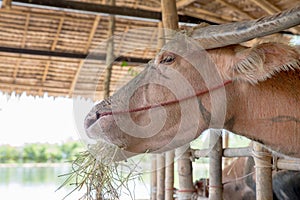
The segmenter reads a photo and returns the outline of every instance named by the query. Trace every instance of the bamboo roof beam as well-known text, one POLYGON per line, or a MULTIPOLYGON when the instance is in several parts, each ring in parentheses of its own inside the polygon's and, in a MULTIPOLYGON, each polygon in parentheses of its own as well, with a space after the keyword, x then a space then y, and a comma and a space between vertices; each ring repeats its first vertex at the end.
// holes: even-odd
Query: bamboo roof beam
POLYGON ((145 50, 144 49, 143 58, 144 58, 148 55, 149 51, 149 50, 151 47, 151 46, 153 43, 155 39, 155 35, 157 38, 157 29, 154 29, 154 30, 151 35, 150 41, 147 46, 145 50))
POLYGON ((23 36, 21 46, 23 49, 25 47, 27 34, 28 33, 28 29, 30 18, 30 13, 27 13, 26 15, 26 19, 25 23, 23 36))
POLYGON ((42 79, 42 83, 44 83, 46 80, 49 68, 50 64, 50 60, 46 62, 44 70, 42 79))
POLYGON ((10 9, 11 8, 11 4, 12 0, 2 0, 2 8, 10 9))
MULTIPOLYGON (((37 6, 45 6, 55 8, 66 9, 76 11, 81 11, 99 13, 110 14, 124 16, 137 17, 142 19, 146 19, 161 20, 162 16, 160 12, 131 8, 127 7, 115 6, 99 4, 70 1, 52 0, 51 1, 45 0, 14 0, 13 3, 15 2, 22 3, 26 6, 36 5, 37 6)), ((180 22, 197 23, 203 22, 215 24, 215 23, 205 20, 186 15, 186 16, 182 15, 178 15, 179 19, 180 22)))
POLYGON ((124 30, 124 34, 123 32, 121 40, 119 43, 118 47, 116 51, 116 56, 120 55, 121 49, 123 46, 123 42, 126 36, 129 29, 130 24, 130 20, 128 26, 127 24, 124 30))
POLYGON ((88 51, 89 49, 95 34, 97 30, 97 28, 99 24, 101 18, 100 15, 97 15, 95 18, 93 25, 91 29, 90 33, 85 49, 84 48, 84 53, 88 53, 88 51))
MULTIPOLYGON (((57 30, 55 37, 51 46, 51 51, 53 51, 57 48, 56 47, 60 33, 64 22, 64 17, 61 17, 60 20, 57 30)), ((46 80, 49 68, 51 62, 52 61, 48 60, 45 65, 45 66, 42 79, 41 81, 41 85, 44 85, 44 83, 46 80)), ((39 95, 41 96, 43 91, 42 91, 41 87, 38 92, 38 96, 39 95)))
POLYGON ((280 12, 281 10, 274 5, 270 3, 265 0, 250 0, 254 3, 269 14, 271 15, 272 14, 277 13, 275 12, 280 12))
MULTIPOLYGON (((15 60, 20 59, 30 61, 34 60, 35 61, 41 61, 45 62, 50 59, 47 57, 40 57, 32 56, 21 55, 17 54, 15 57, 14 54, 0 54, 1 61, 2 60, 11 60, 11 59, 15 60)), ((68 59, 52 57, 51 60, 51 61, 56 62, 60 62, 66 64, 72 64, 76 62, 74 59, 68 59)))
POLYGON ((64 21, 64 17, 61 17, 60 20, 57 30, 57 31, 53 40, 52 46, 51 47, 51 51, 54 51, 56 48, 57 43, 59 38, 60 32, 61 32, 64 21))
POLYGON ((81 60, 79 63, 79 65, 74 78, 71 85, 68 95, 69 97, 73 97, 72 96, 74 92, 77 81, 81 70, 83 65, 84 65, 84 60, 81 60))
MULTIPOLYGON (((51 63, 50 60, 48 60, 45 65, 45 66, 42 79, 41 81, 41 85, 43 86, 45 81, 46 81, 47 76, 50 64, 51 63)), ((40 88, 38 93, 41 97, 42 93, 42 88, 40 88)))
POLYGON ((29 10, 23 9, 27 7, 23 7, 19 8, 19 6, 17 9, 13 9, 9 10, 2 9, 1 12, 8 14, 15 15, 20 15, 29 14, 34 17, 38 17, 42 19, 45 18, 45 19, 49 19, 60 20, 63 16, 65 20, 76 20, 76 22, 86 22, 86 19, 79 18, 75 18, 71 16, 65 16, 64 12, 60 12, 58 11, 54 12, 54 11, 47 13, 37 11, 33 10, 29 10))
MULTIPOLYGON (((95 18, 93 25, 91 29, 91 31, 86 45, 84 51, 85 54, 89 52, 88 51, 89 49, 95 34, 101 18, 98 14, 95 18)), ((72 82, 68 96, 71 98, 74 92, 75 88, 79 75, 79 74, 84 63, 84 60, 80 60, 78 66, 75 76, 72 82)))
POLYGON ((30 84, 26 84, 22 83, 22 84, 9 83, 1 82, 1 88, 4 87, 11 87, 20 89, 21 88, 29 90, 27 91, 34 90, 38 90, 40 89, 44 91, 50 91, 48 90, 55 92, 62 92, 64 94, 68 94, 66 93, 70 91, 66 88, 60 87, 49 86, 45 86, 30 84))
POLYGON ((197 0, 180 0, 176 2, 176 6, 178 10, 187 6, 196 1, 197 0))
POLYGON ((222 24, 230 22, 232 22, 232 18, 227 16, 222 15, 218 15, 217 13, 204 9, 200 8, 196 8, 192 6, 187 6, 186 8, 181 11, 186 15, 191 16, 197 18, 204 19, 204 20, 212 22, 216 24, 222 24))
POLYGON ((253 19, 255 18, 246 12, 242 10, 236 6, 232 4, 227 2, 224 0, 215 0, 218 2, 221 4, 222 4, 227 7, 234 11, 243 16, 247 19, 253 19))
POLYGON ((194 12, 199 13, 213 17, 218 18, 219 18, 225 21, 230 22, 232 21, 232 18, 227 16, 220 15, 216 13, 215 12, 200 8, 195 8, 191 6, 186 7, 190 10, 192 10, 194 12))
MULTIPOLYGON (((85 54, 75 53, 61 52, 47 51, 41 50, 25 49, 21 48, 5 47, 0 47, 0 52, 9 53, 21 54, 25 54, 35 56, 47 56, 64 58, 69 59, 74 59, 78 60, 79 59, 98 60, 105 60, 106 55, 104 54, 89 55, 85 54)), ((117 58, 116 57, 115 62, 126 61, 129 63, 133 64, 142 63, 146 63, 150 60, 136 57, 126 56, 121 56, 117 58)))
POLYGON ((16 79, 20 64, 20 59, 18 59, 15 66, 13 74, 13 79, 15 82, 16 79))
MULTIPOLYGON (((28 31, 28 29, 30 18, 30 13, 27 13, 26 15, 26 19, 24 27, 23 37, 22 38, 21 47, 24 48, 26 43, 26 39, 28 31)), ((16 78, 19 70, 20 62, 21 55, 18 55, 18 58, 17 63, 14 70, 13 77, 14 81, 16 81, 16 78)))
POLYGON ((198 8, 197 9, 190 7, 188 7, 181 11, 184 13, 184 14, 190 16, 212 22, 216 24, 220 24, 227 23, 231 21, 231 19, 227 18, 228 19, 224 19, 224 17, 221 17, 214 13, 210 12, 210 11, 198 8))
MULTIPOLYGON (((270 15, 283 11, 281 9, 272 4, 265 0, 250 0, 254 3, 269 14, 270 15)), ((294 28, 290 28, 291 32, 296 33, 294 34, 299 34, 300 32, 300 28, 298 27, 292 27, 294 28)))

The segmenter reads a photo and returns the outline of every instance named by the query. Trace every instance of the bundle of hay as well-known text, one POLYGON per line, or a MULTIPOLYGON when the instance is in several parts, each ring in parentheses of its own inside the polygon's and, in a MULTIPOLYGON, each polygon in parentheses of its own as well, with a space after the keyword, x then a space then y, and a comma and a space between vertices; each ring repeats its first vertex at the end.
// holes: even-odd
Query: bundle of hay
POLYGON ((119 160, 118 156, 122 156, 122 150, 115 146, 98 140, 97 144, 89 145, 87 150, 77 155, 75 160, 73 160, 71 165, 72 167, 70 173, 62 175, 67 177, 63 184, 57 189, 59 189, 67 185, 71 185, 75 187, 65 198, 75 191, 78 190, 86 189, 85 193, 81 199, 91 200, 110 199, 119 199, 121 192, 125 190, 130 195, 131 199, 135 199, 133 195, 130 191, 128 184, 128 182, 140 177, 141 173, 137 171, 137 164, 130 162, 125 161, 119 162, 114 160, 119 160))

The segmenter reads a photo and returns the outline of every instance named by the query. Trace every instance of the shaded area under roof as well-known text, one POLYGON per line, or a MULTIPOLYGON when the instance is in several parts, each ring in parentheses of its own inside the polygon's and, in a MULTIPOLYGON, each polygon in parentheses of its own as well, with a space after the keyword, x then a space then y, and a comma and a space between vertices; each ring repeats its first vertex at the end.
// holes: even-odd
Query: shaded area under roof
MULTIPOLYGON (((104 57, 105 59, 109 8, 102 0, 83 0, 63 1, 55 0, 49 1, 43 0, 15 0, 10 6, 9 1, 5 1, 0 11, 0 91, 10 93, 14 91, 18 93, 27 92, 27 94, 43 96, 44 92, 51 96, 65 96, 70 97, 77 95, 101 99, 103 94, 103 79, 105 66, 104 57), (106 8, 106 12, 84 12, 84 7, 80 5, 98 8, 106 8), (45 4, 51 2, 53 8, 39 7, 33 4, 45 4), (73 9, 62 8, 66 4, 73 5, 73 9), (91 54, 98 56, 93 60, 91 54), (25 2, 26 6, 19 4, 25 2), (75 11, 74 4, 77 10, 75 11)), ((116 0, 116 7, 112 10, 116 12, 131 12, 131 17, 124 17, 122 13, 116 16, 115 39, 115 54, 118 59, 113 68, 112 85, 112 92, 123 83, 131 79, 135 73, 143 68, 141 64, 153 58, 157 51, 157 38, 160 14, 160 0, 143 1, 139 0, 116 0), (146 20, 140 13, 149 15, 146 20), (125 67, 122 61, 126 61, 125 67), (139 14, 139 18, 135 18, 139 14)), ((272 14, 292 7, 300 2, 296 0, 287 0, 283 1, 277 0, 247 0, 177 0, 178 13, 181 17, 181 21, 187 21, 199 23, 204 21, 214 24, 218 24, 253 19, 272 14)), ((299 27, 295 27, 288 31, 299 35, 299 27)))

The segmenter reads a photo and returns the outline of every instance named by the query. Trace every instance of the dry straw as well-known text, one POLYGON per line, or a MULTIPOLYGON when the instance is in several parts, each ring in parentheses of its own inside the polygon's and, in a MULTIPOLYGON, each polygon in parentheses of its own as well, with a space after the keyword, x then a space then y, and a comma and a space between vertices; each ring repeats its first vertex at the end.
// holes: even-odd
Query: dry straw
POLYGON ((85 200, 119 199, 121 194, 121 193, 129 195, 131 199, 135 199, 133 194, 130 189, 129 184, 140 178, 141 172, 138 171, 138 163, 134 163, 133 161, 125 161, 118 162, 118 153, 120 156, 121 149, 101 141, 89 146, 88 150, 81 153, 76 156, 75 160, 71 161, 71 172, 60 176, 67 177, 63 183, 58 189, 58 190, 68 185, 74 186, 74 189, 64 197, 64 199, 75 191, 86 190, 84 194, 80 199, 85 200))

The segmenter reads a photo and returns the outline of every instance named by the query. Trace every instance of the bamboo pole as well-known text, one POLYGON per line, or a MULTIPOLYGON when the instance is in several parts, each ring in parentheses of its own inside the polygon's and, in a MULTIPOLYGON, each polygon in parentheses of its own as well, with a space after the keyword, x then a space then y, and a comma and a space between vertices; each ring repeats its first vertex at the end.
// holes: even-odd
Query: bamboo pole
MULTIPOLYGON (((178 23, 179 19, 178 17, 176 5, 176 1, 174 0, 161 0, 162 14, 162 20, 163 28, 166 28, 168 31, 166 32, 159 30, 159 37, 162 37, 162 38, 158 39, 159 43, 163 43, 162 39, 165 34, 166 35, 170 35, 169 29, 170 30, 176 30, 179 28, 178 23)), ((173 198, 174 177, 174 161, 175 153, 174 151, 170 151, 166 153, 166 168, 165 191, 165 199, 168 200, 172 200, 173 198)), ((160 28, 162 28, 160 24, 159 23, 160 28)))
POLYGON ((166 152, 166 159, 165 184, 165 200, 172 200, 174 199, 173 194, 174 196, 174 163, 175 151, 173 150, 166 152))
POLYGON ((176 4, 176 0, 161 0, 162 14, 162 19, 164 28, 175 30, 179 29, 178 28, 178 20, 179 22, 177 11, 176 4))
POLYGON ((157 190, 157 157, 156 155, 152 155, 151 168, 151 192, 150 196, 151 195, 150 199, 152 200, 156 200, 157 190))
MULTIPOLYGON (((194 189, 192 179, 192 166, 190 158, 191 157, 191 153, 189 148, 188 146, 188 150, 185 146, 176 150, 176 154, 180 157, 177 162, 178 162, 179 184, 179 194, 178 199, 191 199, 192 193, 193 195, 194 189)), ((161 0, 162 11, 162 15, 163 27, 167 29, 166 30, 165 34, 169 36, 173 34, 171 30, 178 30, 179 26, 178 25, 178 17, 176 5, 176 1, 174 0, 161 0)), ((166 199, 172 199, 173 197, 172 193, 169 192, 167 196, 166 195, 166 199)), ((173 158, 174 153, 170 153, 169 156, 168 160, 174 159, 173 158)), ((171 189, 171 185, 173 185, 173 182, 169 182, 167 189, 171 189)), ((170 169, 168 169, 168 171, 170 170, 170 175, 172 172, 172 165, 169 164, 170 169)))
MULTIPOLYGON (((113 38, 115 26, 115 16, 111 15, 109 17, 108 29, 108 33, 107 37, 108 37, 107 45, 106 64, 107 68, 106 69, 104 83, 104 98, 106 98, 110 96, 110 84, 112 72, 113 65, 114 59, 114 43, 113 38)), ((114 6, 115 4, 115 0, 110 0, 110 5, 114 6)))
POLYGON ((159 200, 164 200, 165 194, 165 155, 163 154, 158 154, 157 157, 157 194, 156 199, 159 200))
POLYGON ((189 5, 190 4, 194 3, 196 0, 180 0, 176 2, 176 5, 177 9, 180 9, 185 7, 189 5))
MULTIPOLYGON (((114 43, 113 38, 115 27, 115 16, 111 15, 109 17, 108 29, 107 38, 108 38, 106 46, 106 67, 104 81, 103 83, 104 87, 104 98, 106 98, 110 96, 110 87, 112 72, 113 63, 114 59, 114 43)), ((101 189, 97 188, 96 195, 96 199, 98 200, 102 200, 103 198, 101 189)), ((115 5, 115 0, 109 0, 109 2, 107 2, 111 5, 115 5)), ((95 23, 94 24, 96 27, 95 23)))
MULTIPOLYGON (((189 149, 189 147, 187 151, 186 147, 182 147, 178 149, 177 148, 176 153, 177 155, 181 155, 178 161, 179 186, 179 194, 178 199, 191 199, 191 195, 193 194, 194 190, 192 172, 192 166, 190 158, 191 156, 189 149)), ((166 30, 165 34, 169 36, 173 34, 171 30, 178 30, 179 26, 178 25, 178 17, 176 5, 176 1, 174 0, 161 0, 162 14, 163 27, 167 29, 166 30)), ((168 192, 166 199, 173 199, 173 197, 172 193, 168 192)), ((170 153, 169 156, 168 160, 174 159, 173 158, 174 153, 170 153)), ((167 187, 168 191, 170 191, 169 190, 173 184, 173 182, 170 182, 167 187)), ((172 165, 169 165, 170 169, 168 169, 168 171, 170 170, 170 174, 173 173, 172 165)))
MULTIPOLYGON (((157 155, 157 190, 156 199, 159 200, 163 200, 165 196, 165 172, 165 155, 163 154, 159 154, 161 155, 157 155)), ((162 22, 159 22, 158 25, 158 38, 157 49, 157 53, 158 53, 165 43, 164 33, 163 26, 162 22)))
POLYGON ((210 130, 209 143, 210 150, 209 157, 209 200, 221 200, 222 198, 222 190, 223 192, 222 183, 222 134, 222 130, 210 130))
POLYGON ((176 157, 178 157, 177 164, 178 162, 178 175, 179 183, 178 196, 178 200, 186 200, 191 199, 193 194, 195 191, 192 178, 192 171, 191 156, 191 152, 188 143, 188 146, 184 146, 177 149, 176 150, 176 157))
MULTIPOLYGON (((223 134, 223 149, 228 148, 229 144, 229 135, 227 131, 224 131, 223 134)), ((229 158, 225 157, 224 159, 223 157, 223 168, 225 168, 229 163, 229 158)))
POLYGON ((13 0, 3 0, 2 3, 2 8, 10 9, 11 7, 11 1, 13 0))
MULTIPOLYGON (((248 157, 252 156, 251 151, 252 150, 248 147, 243 147, 241 148, 224 148, 223 151, 223 157, 248 157)), ((193 154, 195 158, 206 157, 210 156, 209 155, 210 149, 202 149, 198 150, 193 150, 193 154)))
MULTIPOLYGON (((274 164, 278 169, 287 170, 299 170, 300 172, 300 159, 295 158, 293 159, 282 158, 278 158, 274 164)), ((253 155, 251 152, 252 148, 247 147, 244 147, 240 148, 227 148, 223 149, 223 157, 231 157, 229 158, 236 157, 249 157, 253 155)), ((193 150, 193 155, 196 159, 202 157, 208 157, 208 155, 210 151, 210 149, 202 149, 200 150, 193 150)))
POLYGON ((300 159, 278 159, 276 165, 277 163, 277 168, 280 169, 287 170, 291 170, 300 171, 300 159))
POLYGON ((272 157, 271 153, 260 144, 256 142, 253 145, 253 157, 255 162, 256 176, 256 199, 259 200, 266 200, 273 199, 272 184, 272 167, 271 160, 272 162, 272 157))

